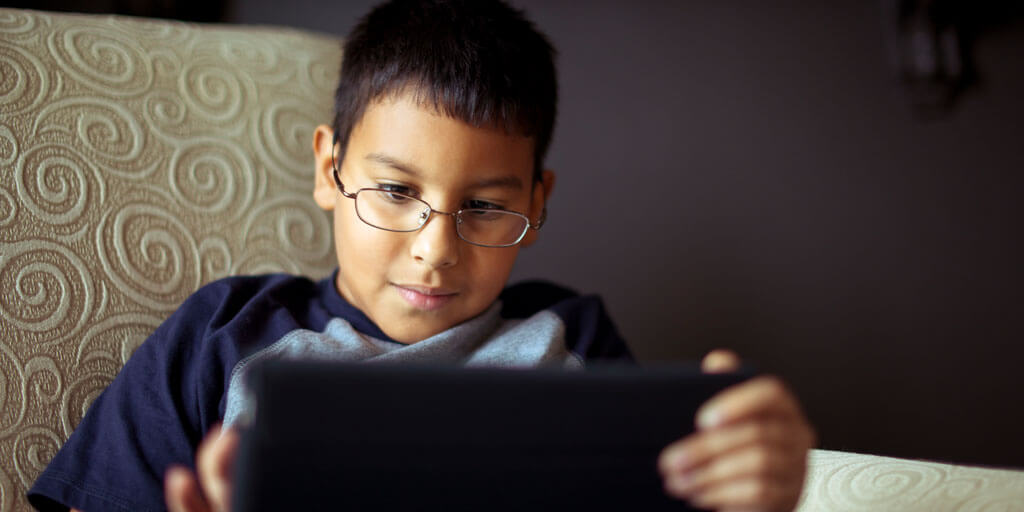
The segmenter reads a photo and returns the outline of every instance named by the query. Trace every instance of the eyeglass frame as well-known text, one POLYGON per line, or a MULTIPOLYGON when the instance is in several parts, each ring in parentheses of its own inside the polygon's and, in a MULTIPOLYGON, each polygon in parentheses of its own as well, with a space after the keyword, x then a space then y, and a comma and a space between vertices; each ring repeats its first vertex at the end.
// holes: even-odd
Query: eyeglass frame
MULTIPOLYGON (((357 208, 355 208, 357 215, 362 222, 377 229, 392 232, 406 233, 419 231, 426 225, 434 214, 439 214, 454 217, 456 222, 456 233, 459 238, 469 244, 482 247, 497 248, 513 247, 522 241, 529 229, 540 230, 547 218, 546 204, 542 209, 541 215, 535 225, 526 215, 519 212, 501 209, 460 209, 454 212, 446 212, 434 209, 430 204, 421 199, 397 192, 376 188, 360 188, 353 193, 347 192, 341 180, 339 171, 332 146, 331 157, 333 175, 337 188, 343 196, 356 202, 358 193, 365 191, 383 192, 408 198, 423 203, 430 213, 424 218, 422 212, 420 213, 421 221, 420 225, 414 229, 408 230, 399 230, 384 228, 370 223, 364 219, 357 208), (476 243, 466 239, 458 229, 458 225, 462 223, 462 213, 468 210, 480 210, 506 213, 519 216, 526 220, 526 226, 516 240, 510 244, 500 245, 492 245, 476 243)), ((337 135, 333 141, 337 144, 337 135)))

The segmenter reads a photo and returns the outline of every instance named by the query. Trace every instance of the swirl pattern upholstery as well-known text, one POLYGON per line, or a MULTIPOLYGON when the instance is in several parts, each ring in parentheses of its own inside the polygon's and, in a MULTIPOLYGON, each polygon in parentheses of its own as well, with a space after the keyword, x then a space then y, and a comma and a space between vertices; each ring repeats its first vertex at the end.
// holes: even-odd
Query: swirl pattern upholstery
POLYGON ((324 277, 335 265, 329 217, 312 202, 313 168, 311 137, 314 126, 331 120, 341 48, 337 39, 279 29, 239 28, 117 17, 71 15, 0 8, 0 395, 0 510, 27 509, 24 492, 81 419, 85 410, 149 333, 201 284, 229 275, 281 271, 324 277))
MULTIPOLYGON (((329 218, 311 200, 312 177, 311 132, 316 125, 331 120, 333 91, 341 55, 337 39, 284 29, 201 25, 119 17, 72 15, 0 8, 0 407, 0 509, 4 511, 29 508, 23 494, 137 346, 187 296, 204 283, 227 275, 284 271, 322 278, 334 267, 329 218)), ((858 511, 1024 511, 1024 473, 982 469, 818 450, 810 456, 810 472, 801 510, 858 511)))
POLYGON ((808 460, 808 474, 799 511, 874 512, 1013 512, 1024 511, 1024 471, 982 468, 826 450, 812 450, 808 460))

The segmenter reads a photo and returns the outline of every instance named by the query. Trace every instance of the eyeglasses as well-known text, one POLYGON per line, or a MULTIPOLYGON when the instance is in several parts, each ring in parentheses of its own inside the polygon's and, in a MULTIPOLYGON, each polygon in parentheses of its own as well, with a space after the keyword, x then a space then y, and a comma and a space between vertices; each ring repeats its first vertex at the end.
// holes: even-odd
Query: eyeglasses
POLYGON ((457 234, 463 240, 474 245, 486 247, 509 247, 518 244, 524 237, 528 229, 540 230, 546 218, 546 207, 542 212, 541 217, 536 224, 531 224, 529 218, 517 212, 497 209, 461 209, 455 212, 445 212, 434 209, 423 200, 389 190, 373 188, 362 188, 353 193, 346 191, 335 166, 334 178, 339 191, 346 197, 354 200, 357 216, 365 223, 378 229, 395 232, 411 232, 422 229, 433 213, 455 217, 457 234))

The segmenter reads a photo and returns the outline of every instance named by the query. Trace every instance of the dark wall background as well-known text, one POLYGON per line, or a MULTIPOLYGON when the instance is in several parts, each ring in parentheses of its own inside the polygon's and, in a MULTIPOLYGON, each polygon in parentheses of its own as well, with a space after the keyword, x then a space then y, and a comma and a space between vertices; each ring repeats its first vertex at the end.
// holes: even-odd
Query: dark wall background
MULTIPOLYGON (((972 49, 982 80, 947 115, 927 121, 916 118, 889 62, 885 14, 880 2, 795 0, 770 2, 516 0, 560 48, 561 112, 549 163, 560 175, 541 243, 523 253, 514 278, 547 278, 602 295, 637 356, 644 361, 693 360, 715 347, 731 347, 762 369, 783 375, 800 395, 825 448, 960 462, 1024 467, 1022 360, 1024 356, 1024 287, 1021 195, 1024 190, 1024 98, 1024 25, 1020 17, 994 15, 972 49)), ((375 1, 235 0, 226 6, 227 22, 291 26, 344 35, 375 1)))

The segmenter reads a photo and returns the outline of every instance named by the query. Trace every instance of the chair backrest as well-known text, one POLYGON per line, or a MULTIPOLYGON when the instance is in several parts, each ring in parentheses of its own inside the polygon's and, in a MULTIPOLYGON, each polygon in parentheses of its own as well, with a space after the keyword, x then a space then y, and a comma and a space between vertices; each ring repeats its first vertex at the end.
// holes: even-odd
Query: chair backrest
POLYGON ((283 271, 323 277, 335 266, 329 217, 312 202, 313 168, 310 135, 317 124, 330 122, 341 49, 338 39, 282 29, 204 25, 120 17, 72 15, 0 8, 0 396, 0 511, 28 508, 23 494, 80 420, 86 409, 150 332, 191 293, 206 282, 229 275, 283 271))

